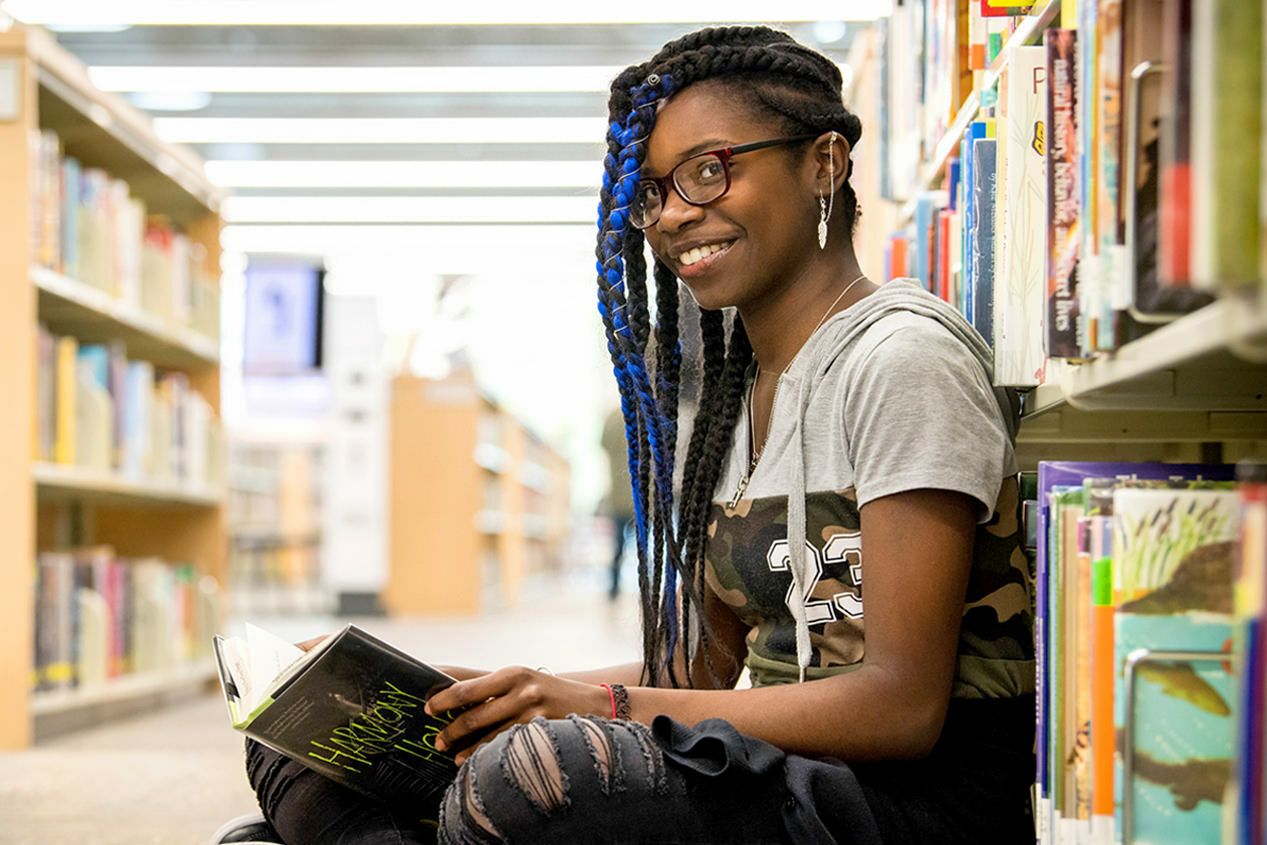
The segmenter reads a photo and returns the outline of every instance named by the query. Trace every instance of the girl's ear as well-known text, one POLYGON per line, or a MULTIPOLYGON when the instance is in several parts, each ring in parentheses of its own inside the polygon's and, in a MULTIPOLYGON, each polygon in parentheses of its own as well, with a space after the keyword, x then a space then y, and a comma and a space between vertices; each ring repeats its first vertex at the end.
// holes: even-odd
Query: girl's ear
POLYGON ((847 177, 851 148, 849 142, 838 132, 833 130, 825 133, 814 141, 812 158, 815 170, 815 186, 825 194, 838 191, 843 185, 847 177))

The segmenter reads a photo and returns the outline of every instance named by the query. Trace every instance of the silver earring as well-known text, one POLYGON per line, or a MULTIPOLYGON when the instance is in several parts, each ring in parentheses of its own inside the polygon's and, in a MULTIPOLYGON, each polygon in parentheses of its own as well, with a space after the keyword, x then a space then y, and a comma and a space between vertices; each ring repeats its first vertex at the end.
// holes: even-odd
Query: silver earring
POLYGON ((834 207, 834 145, 837 134, 833 131, 831 137, 829 149, 829 187, 831 191, 830 200, 825 199, 820 188, 819 194, 820 204, 820 219, 817 232, 820 249, 825 249, 828 235, 828 221, 834 207))
POLYGON ((828 216, 827 203, 820 190, 820 219, 817 229, 818 242, 821 249, 825 249, 828 233, 828 216))

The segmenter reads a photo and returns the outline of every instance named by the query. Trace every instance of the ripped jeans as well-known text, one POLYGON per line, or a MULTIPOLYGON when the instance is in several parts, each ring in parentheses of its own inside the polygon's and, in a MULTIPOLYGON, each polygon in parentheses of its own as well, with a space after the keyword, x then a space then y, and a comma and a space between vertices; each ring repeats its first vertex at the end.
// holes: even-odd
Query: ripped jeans
POLYGON ((597 843, 795 843, 799 845, 902 845, 906 843, 1032 845, 1034 833, 1028 793, 1034 774, 1034 696, 1002 700, 952 701, 940 741, 926 759, 849 765, 839 761, 790 755, 715 718, 688 727, 661 715, 649 725, 587 716, 535 721, 504 732, 470 756, 438 806, 385 808, 254 742, 248 741, 247 771, 265 815, 288 845, 481 845, 498 842, 581 845, 597 843))
POLYGON ((434 808, 385 808, 248 739, 247 769, 266 817, 288 845, 414 845, 433 842, 469 845, 504 842, 529 843, 694 843, 725 842, 776 843, 788 841, 780 813, 785 788, 780 771, 771 770, 742 784, 698 778, 663 753, 644 724, 573 715, 559 720, 540 720, 505 731, 471 756, 442 800, 438 830, 418 817, 433 816, 434 808))

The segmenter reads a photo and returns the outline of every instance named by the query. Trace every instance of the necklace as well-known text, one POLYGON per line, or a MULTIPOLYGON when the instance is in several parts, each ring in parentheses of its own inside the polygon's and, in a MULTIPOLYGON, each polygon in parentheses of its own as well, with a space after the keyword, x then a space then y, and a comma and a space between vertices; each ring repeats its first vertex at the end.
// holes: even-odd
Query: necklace
MULTIPOLYGON (((751 458, 748 468, 740 480, 734 495, 728 504, 728 508, 733 510, 737 506, 748 486, 763 452, 766 440, 764 438, 759 446, 755 442, 755 430, 752 408, 756 382, 761 374, 759 361, 745 399, 744 408, 748 424, 749 443, 751 458)), ((826 321, 836 306, 853 287, 865 278, 865 273, 851 281, 830 304, 806 339, 806 343, 826 321)), ((775 389, 774 401, 777 401, 778 390, 782 382, 782 378, 792 367, 800 353, 800 348, 779 374, 775 389)))

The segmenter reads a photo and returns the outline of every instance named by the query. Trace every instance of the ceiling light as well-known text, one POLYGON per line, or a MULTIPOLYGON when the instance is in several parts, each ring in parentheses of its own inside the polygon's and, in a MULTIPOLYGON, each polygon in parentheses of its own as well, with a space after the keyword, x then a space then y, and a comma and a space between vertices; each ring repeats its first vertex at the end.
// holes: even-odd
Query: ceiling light
POLYGON ((491 267, 507 274, 507 278, 519 278, 537 268, 557 276, 566 273, 592 278, 594 270, 595 227, 591 225, 392 225, 227 225, 220 238, 224 249, 248 253, 292 253, 325 256, 347 255, 363 261, 366 256, 397 261, 402 266, 424 266, 429 273, 464 273, 491 267))
POLYGON ((213 160, 206 162, 206 174, 213 183, 230 188, 526 188, 597 189, 602 177, 601 163, 597 158, 593 161, 238 161, 213 160))
POLYGON ((602 143, 607 129, 604 118, 575 118, 154 118, 155 131, 166 141, 188 143, 368 143, 455 143, 602 143))
POLYGON ((776 19, 782 22, 811 22, 839 17, 849 20, 873 20, 892 13, 893 0, 853 0, 847 4, 834 0, 783 0, 773 8, 767 0, 733 0, 725 5, 684 3, 679 0, 645 0, 636 4, 525 3, 521 0, 475 3, 421 3, 411 0, 348 3, 344 0, 309 0, 301 5, 289 0, 223 0, 175 3, 164 0, 9 0, 6 8, 14 17, 29 23, 87 25, 320 25, 437 25, 504 24, 734 23, 776 19))
POLYGON ((493 92, 607 92, 614 77, 624 69, 616 66, 477 66, 459 67, 437 66, 386 67, 374 66, 297 66, 290 67, 226 66, 96 66, 89 68, 89 77, 99 89, 111 91, 181 91, 299 93, 422 92, 466 93, 493 92))
POLYGON ((211 96, 207 91, 185 90, 146 90, 133 92, 128 95, 129 101, 138 108, 151 111, 185 112, 203 109, 211 103, 211 96))
POLYGON ((592 196, 556 197, 513 196, 509 197, 394 196, 380 197, 251 197, 237 196, 225 198, 221 206, 222 217, 228 223, 335 223, 388 224, 433 223, 437 224, 504 223, 536 224, 549 223, 587 223, 597 219, 597 192, 592 196))

